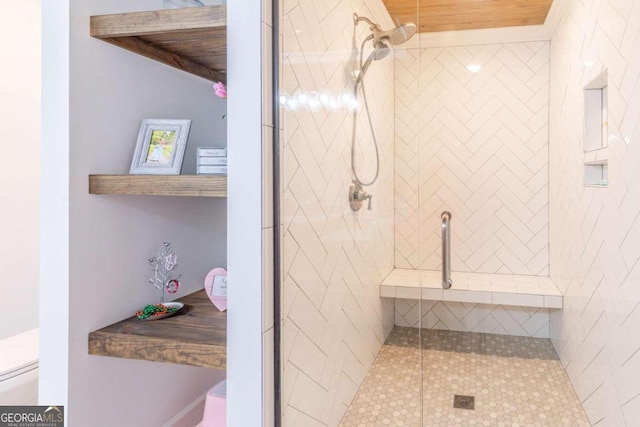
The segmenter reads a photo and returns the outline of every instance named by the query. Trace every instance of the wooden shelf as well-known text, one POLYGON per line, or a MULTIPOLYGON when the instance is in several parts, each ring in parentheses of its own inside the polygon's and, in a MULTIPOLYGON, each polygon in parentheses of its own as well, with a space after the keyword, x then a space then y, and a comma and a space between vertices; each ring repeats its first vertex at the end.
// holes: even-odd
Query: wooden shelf
POLYGON ((187 196, 197 197, 227 197, 227 176, 191 175, 89 175, 89 194, 139 195, 187 196))
POLYGON ((161 362, 225 369, 226 365, 226 313, 221 312, 211 303, 204 289, 177 300, 186 304, 181 313, 169 318, 153 321, 140 321, 136 317, 132 317, 89 334, 89 354, 161 362))
POLYGON ((226 6, 209 6, 155 11, 92 16, 90 22, 90 35, 120 47, 209 80, 226 82, 226 6))

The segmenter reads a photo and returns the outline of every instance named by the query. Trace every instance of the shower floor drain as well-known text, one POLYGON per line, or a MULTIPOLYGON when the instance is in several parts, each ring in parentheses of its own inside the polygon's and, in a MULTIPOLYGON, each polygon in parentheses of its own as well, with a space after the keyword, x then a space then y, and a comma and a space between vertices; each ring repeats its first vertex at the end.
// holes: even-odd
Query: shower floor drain
POLYGON ((458 395, 454 395, 454 401, 453 406, 454 408, 474 410, 475 402, 475 397, 473 396, 458 395))

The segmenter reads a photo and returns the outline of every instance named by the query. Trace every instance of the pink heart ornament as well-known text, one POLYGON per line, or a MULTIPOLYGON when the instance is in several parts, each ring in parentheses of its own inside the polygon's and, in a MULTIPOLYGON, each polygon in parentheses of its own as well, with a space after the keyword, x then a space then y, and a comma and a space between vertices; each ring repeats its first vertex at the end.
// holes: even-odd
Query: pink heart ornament
POLYGON ((223 268, 215 268, 208 273, 204 282, 204 287, 209 298, 218 309, 223 312, 227 310, 227 271, 223 268))

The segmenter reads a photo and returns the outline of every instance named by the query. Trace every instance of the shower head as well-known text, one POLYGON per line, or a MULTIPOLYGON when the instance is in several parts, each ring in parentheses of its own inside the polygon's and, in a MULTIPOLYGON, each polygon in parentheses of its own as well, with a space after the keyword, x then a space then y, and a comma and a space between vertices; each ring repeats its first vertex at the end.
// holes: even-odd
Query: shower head
POLYGON ((373 52, 369 55, 368 60, 380 60, 384 58, 390 53, 390 49, 389 46, 382 41, 374 41, 374 48, 373 52))
POLYGON ((401 24, 390 30, 385 31, 381 31, 379 27, 372 30, 374 37, 374 42, 384 40, 388 40, 390 44, 394 45, 398 45, 402 44, 406 42, 415 35, 417 29, 415 24, 408 22, 410 23, 401 24))
POLYGON ((374 50, 370 54, 366 60, 361 67, 360 72, 358 76, 356 81, 356 85, 361 81, 372 62, 385 58, 390 52, 390 47, 382 41, 374 42, 374 50))
POLYGON ((361 17, 354 13, 354 22, 356 25, 361 22, 365 22, 369 24, 372 32, 374 47, 378 42, 387 41, 393 45, 399 45, 406 42, 415 35, 417 28, 415 24, 410 22, 403 24, 399 24, 395 27, 389 30, 383 31, 379 24, 373 22, 369 19, 365 17, 361 17))

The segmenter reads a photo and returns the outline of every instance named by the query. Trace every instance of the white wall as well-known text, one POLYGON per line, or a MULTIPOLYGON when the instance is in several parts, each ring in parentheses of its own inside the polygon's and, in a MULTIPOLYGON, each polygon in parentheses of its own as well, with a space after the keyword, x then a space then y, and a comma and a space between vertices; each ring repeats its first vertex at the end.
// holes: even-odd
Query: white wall
POLYGON ((256 426, 273 427, 274 398, 273 281, 273 232, 272 189, 270 185, 273 181, 272 128, 271 51, 271 0, 237 0, 228 3, 227 31, 229 106, 229 136, 228 215, 229 305, 227 321, 227 426, 232 427, 256 426))
MULTIPOLYGON (((351 212, 348 201, 348 190, 351 179, 351 136, 353 117, 342 96, 350 97, 353 92, 353 65, 352 61, 353 12, 366 16, 386 27, 393 25, 381 1, 355 5, 348 1, 320 2, 303 0, 285 2, 282 21, 283 37, 282 91, 291 101, 284 104, 284 165, 282 171, 284 190, 282 209, 284 225, 283 256, 283 376, 282 397, 285 426, 337 426, 393 326, 393 302, 379 298, 379 283, 393 268, 393 55, 371 64, 365 80, 369 105, 380 148, 380 175, 377 182, 364 190, 373 194, 373 210, 369 211, 366 205, 358 212, 351 212), (306 97, 311 101, 322 94, 337 103, 315 106, 300 102, 306 97)), ((362 97, 360 96, 356 161, 360 178, 369 181, 375 173, 375 156, 362 97)), ((367 35, 368 25, 362 24, 358 27, 357 46, 367 35)), ((371 50, 367 44, 365 60, 371 50)))
POLYGON ((640 2, 612 0, 570 1, 551 43, 550 150, 550 198, 551 276, 564 294, 564 309, 551 315, 551 334, 553 342, 591 422, 603 426, 636 426, 640 417, 640 333, 640 196, 640 2), (608 69, 609 117, 609 148, 599 155, 609 159, 609 187, 605 189, 583 187, 583 87, 604 70, 608 69))
MULTIPOLYGON (((43 157, 64 153, 57 169, 46 166, 43 170, 44 211, 56 211, 56 222, 43 220, 43 251, 59 258, 55 266, 48 257, 43 264, 43 308, 40 322, 59 326, 48 329, 41 356, 43 362, 41 403, 67 403, 70 426, 162 425, 207 390, 223 373, 209 369, 87 355, 87 337, 89 332, 129 316, 138 308, 158 298, 157 291, 144 282, 148 267, 146 260, 165 240, 173 243, 179 257, 182 288, 176 296, 180 297, 200 288, 207 271, 216 266, 226 266, 226 201, 222 199, 120 196, 96 196, 87 194, 87 176, 91 173, 127 173, 141 118, 189 118, 193 120, 185 165, 189 173, 189 157, 196 145, 225 143, 225 123, 220 118, 226 105, 214 96, 210 83, 92 38, 88 36, 90 15, 131 11, 131 3, 124 0, 103 1, 73 0, 69 4, 70 38, 46 37, 55 33, 64 35, 66 12, 49 9, 45 10, 45 90, 43 99, 46 115, 44 134, 55 133, 51 146, 43 143, 43 157), (105 405, 116 410, 117 421, 103 416, 105 405), (68 396, 63 374, 68 362, 68 396), (65 107, 65 83, 69 84, 68 106, 65 107), (64 61, 64 49, 69 48, 69 62, 64 61), (65 166, 64 154, 68 149, 69 168, 65 166), (68 333, 65 327, 66 315, 68 319, 68 333), (68 236, 63 227, 68 223, 68 236)), ((136 1, 137 10, 160 8, 161 1, 136 1)))
POLYGON ((398 50, 396 54, 395 91, 396 106, 395 167, 395 263, 397 268, 441 269, 440 213, 446 210, 452 211, 452 267, 453 271, 468 272, 536 275, 548 275, 548 129, 549 42, 529 42, 434 48, 425 43, 426 48, 398 50))
POLYGON ((39 203, 40 117, 40 77, 41 73, 40 38, 40 0, 28 0, 17 2, 9 0, 0 0, 0 11, 4 19, 0 31, 0 49, 5 59, 0 74, 0 112, 3 143, 3 165, 0 169, 0 180, 4 183, 0 189, 0 205, 2 209, 0 257, 4 278, 0 284, 3 308, 0 312, 0 339, 34 328, 38 326, 39 203))

